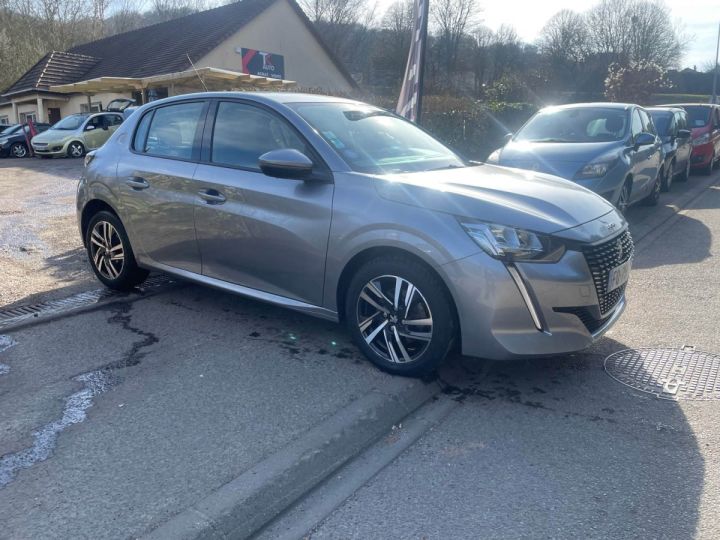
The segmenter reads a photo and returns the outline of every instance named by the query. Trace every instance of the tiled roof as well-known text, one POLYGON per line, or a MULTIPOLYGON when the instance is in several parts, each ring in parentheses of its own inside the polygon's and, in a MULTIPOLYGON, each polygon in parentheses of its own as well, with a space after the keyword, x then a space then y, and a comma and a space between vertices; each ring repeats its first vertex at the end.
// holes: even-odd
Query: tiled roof
POLYGON ((59 51, 53 51, 47 54, 10 87, 4 93, 9 94, 30 90, 47 90, 50 85, 62 84, 76 81, 96 65, 100 59, 91 56, 59 51))
MULTIPOLYGON (((188 55, 195 63, 278 0, 243 0, 216 8, 76 46, 65 53, 49 53, 4 93, 39 88, 44 85, 69 83, 105 76, 128 77, 143 77, 186 70, 191 68, 188 55), (66 55, 68 59, 87 59, 83 65, 68 65, 67 71, 55 70, 55 63, 44 78, 43 63, 48 64, 53 55, 66 55), (63 79, 47 83, 52 75, 63 79)), ((351 76, 324 43, 312 24, 294 0, 287 0, 321 45, 335 65, 351 84, 355 84, 351 76)), ((278 27, 281 32, 282 21, 278 21, 278 27)))

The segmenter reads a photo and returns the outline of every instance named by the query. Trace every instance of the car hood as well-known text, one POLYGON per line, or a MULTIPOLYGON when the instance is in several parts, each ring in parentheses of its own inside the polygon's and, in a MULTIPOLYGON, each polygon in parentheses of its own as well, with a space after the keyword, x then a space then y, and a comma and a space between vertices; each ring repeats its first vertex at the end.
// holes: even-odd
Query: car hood
POLYGON ((49 143, 60 143, 69 137, 76 134, 74 130, 47 130, 33 137, 32 142, 49 143))
POLYGON ((618 141, 595 143, 539 143, 510 141, 506 146, 501 149, 498 164, 503 166, 534 170, 562 177, 568 179, 573 179, 578 171, 585 165, 596 159, 601 158, 607 154, 619 149, 623 143, 618 141))
POLYGON ((579 226, 613 211, 614 207, 603 198, 578 185, 550 175, 521 171, 485 164, 473 167, 406 174, 384 175, 378 177, 377 188, 381 197, 398 202, 464 217, 522 228, 548 234, 579 226))

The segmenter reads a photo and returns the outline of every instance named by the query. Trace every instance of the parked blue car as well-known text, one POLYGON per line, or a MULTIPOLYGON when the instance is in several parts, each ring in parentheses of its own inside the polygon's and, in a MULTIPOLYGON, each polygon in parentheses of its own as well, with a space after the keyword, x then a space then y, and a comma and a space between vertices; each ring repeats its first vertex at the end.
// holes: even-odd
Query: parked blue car
POLYGON ((662 181, 662 191, 669 191, 674 179, 677 178, 681 181, 687 181, 690 175, 691 166, 692 140, 691 132, 688 128, 688 116, 686 110, 679 108, 657 107, 647 109, 652 118, 657 131, 663 145, 664 157, 664 166, 661 173, 662 181))
POLYGON ((623 213, 632 204, 641 201, 649 205, 656 205, 660 196, 664 158, 663 148, 650 115, 640 106, 629 104, 605 103, 587 103, 544 108, 537 113, 514 135, 508 134, 508 143, 488 156, 487 162, 503 166, 549 173, 575 182, 603 196, 623 213))

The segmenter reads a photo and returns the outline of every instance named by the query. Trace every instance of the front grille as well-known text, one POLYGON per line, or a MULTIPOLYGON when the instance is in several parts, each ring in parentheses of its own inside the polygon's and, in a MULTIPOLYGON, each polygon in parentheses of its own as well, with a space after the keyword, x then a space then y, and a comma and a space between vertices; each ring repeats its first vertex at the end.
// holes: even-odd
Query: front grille
POLYGON ((33 144, 33 146, 39 148, 43 148, 48 146, 48 143, 45 143, 37 142, 33 144))
POLYGON ((600 319, 597 319, 593 316, 591 307, 566 307, 562 308, 554 308, 555 312, 572 314, 577 316, 591 334, 598 330, 609 320, 612 315, 606 316, 600 319))
POLYGON ((633 255, 634 245, 630 233, 626 231, 620 235, 608 241, 598 245, 584 247, 583 252, 592 275, 598 298, 600 311, 603 316, 611 311, 623 296, 625 289, 625 285, 617 288, 611 292, 607 292, 608 278, 611 270, 630 259, 633 255))

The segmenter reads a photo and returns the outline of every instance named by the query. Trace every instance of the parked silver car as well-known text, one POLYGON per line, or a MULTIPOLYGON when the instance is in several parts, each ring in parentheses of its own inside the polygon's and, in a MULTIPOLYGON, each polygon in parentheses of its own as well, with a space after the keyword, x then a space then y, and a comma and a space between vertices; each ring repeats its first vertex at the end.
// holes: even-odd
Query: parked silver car
POLYGON ((358 346, 380 369, 413 376, 434 369, 456 342, 465 355, 497 359, 545 356, 584 349, 616 322, 625 307, 624 293, 634 248, 625 221, 609 202, 585 188, 552 176, 466 162, 422 130, 389 112, 358 102, 322 96, 287 93, 204 93, 170 98, 145 105, 128 118, 102 148, 88 155, 76 198, 80 229, 94 273, 108 288, 125 289, 142 282, 150 268, 334 321, 344 321, 358 346))

